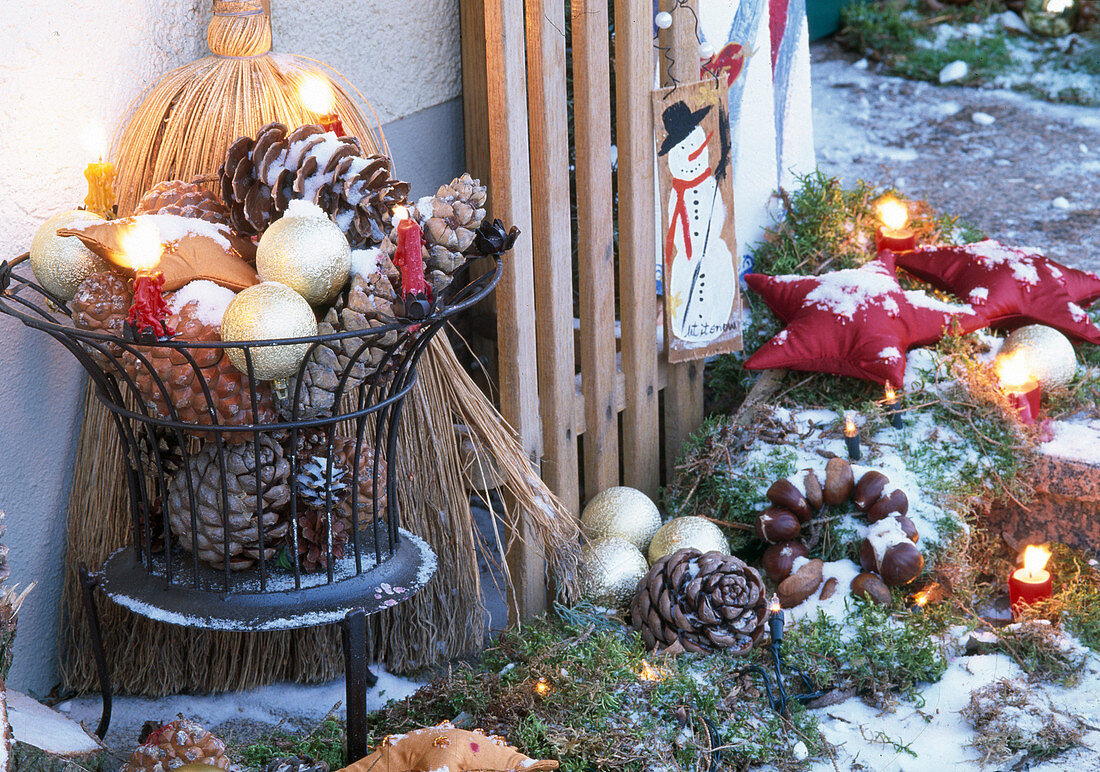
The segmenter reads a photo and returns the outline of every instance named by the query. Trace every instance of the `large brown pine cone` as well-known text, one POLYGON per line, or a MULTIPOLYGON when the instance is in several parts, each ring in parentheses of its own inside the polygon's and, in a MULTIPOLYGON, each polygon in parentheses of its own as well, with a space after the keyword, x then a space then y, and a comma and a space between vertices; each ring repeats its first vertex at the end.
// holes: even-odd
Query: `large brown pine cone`
POLYGON ((216 195, 205 189, 201 185, 177 180, 171 180, 159 183, 147 192, 138 203, 135 214, 170 214, 192 218, 197 218, 216 224, 229 225, 229 213, 227 208, 216 195))
MULTIPOLYGON (((218 568, 223 568, 226 553, 224 537, 228 527, 230 570, 241 570, 251 567, 257 560, 271 558, 284 543, 288 527, 284 514, 290 498, 290 466, 280 445, 266 434, 259 437, 260 489, 257 488, 257 461, 252 442, 225 447, 226 478, 222 478, 217 443, 210 441, 196 454, 189 458, 190 484, 194 488, 197 525, 197 552, 200 559, 218 568), (258 525, 263 522, 263 549, 261 553, 258 525), (223 488, 228 507, 223 517, 223 488), (255 514, 259 502, 261 518, 255 514)), ((187 469, 173 475, 168 487, 168 520, 171 531, 185 551, 192 552, 192 524, 187 469)))
MULTIPOLYGON (((328 566, 327 526, 328 520, 322 511, 309 511, 299 516, 298 547, 300 566, 303 571, 308 572, 327 570, 328 566)), ((344 524, 340 519, 333 519, 332 553, 334 560, 342 559, 345 555, 348 537, 344 524)))
MULTIPOLYGON (((70 305, 74 327, 121 338, 128 310, 132 302, 132 293, 126 281, 109 270, 92 274, 82 281, 70 305)), ((94 345, 85 343, 84 347, 103 370, 116 371, 118 365, 111 362, 109 355, 118 359, 122 354, 122 348, 112 343, 98 343, 94 345)))
MULTIPOLYGON (((329 476, 329 448, 325 437, 310 438, 302 442, 298 455, 297 492, 307 509, 324 512, 327 500, 331 501, 333 517, 341 523, 345 532, 351 533, 353 525, 353 508, 357 510, 358 527, 362 530, 374 518, 374 449, 367 434, 356 458, 356 439, 348 437, 335 436, 332 445, 332 470, 329 476), (358 467, 358 494, 353 502, 351 494, 356 466, 358 467)), ((384 517, 386 504, 387 465, 381 460, 378 466, 377 488, 378 494, 377 512, 380 517, 384 517)))
MULTIPOLYGON (((276 419, 270 386, 264 382, 254 384, 257 397, 257 421, 253 421, 249 378, 234 367, 221 348, 191 348, 187 351, 195 361, 194 367, 182 352, 172 348, 159 347, 137 347, 152 367, 153 371, 134 355, 127 352, 123 359, 127 372, 134 380, 148 410, 162 418, 171 418, 169 403, 175 410, 180 421, 198 425, 213 425, 211 406, 221 426, 240 426, 255 423, 268 423, 276 419), (212 404, 208 402, 202 384, 204 380, 210 391, 212 404), (154 371, 164 385, 162 390, 154 375, 154 371)), ((198 301, 191 301, 169 317, 167 325, 176 331, 173 341, 211 342, 220 340, 217 326, 205 323, 198 315, 198 301)), ((227 443, 245 442, 252 437, 246 432, 226 432, 221 435, 227 443)))
POLYGON ((758 573, 736 557, 714 551, 703 553, 694 549, 682 549, 657 561, 639 583, 631 608, 632 625, 641 632, 644 643, 649 648, 681 647, 688 652, 709 652, 726 648, 736 654, 747 654, 762 635, 767 614, 764 583, 758 573))
POLYGON ((475 232, 485 218, 486 188, 476 179, 465 173, 447 185, 441 186, 435 195, 427 201, 421 200, 417 206, 418 211, 429 208, 425 205, 430 202, 430 212, 421 211, 421 216, 427 218, 423 224, 424 237, 428 248, 428 255, 425 264, 430 283, 436 296, 450 284, 452 276, 463 266, 467 259, 465 254, 473 243, 475 232))
POLYGON ((357 247, 378 244, 390 229, 390 217, 394 206, 407 202, 409 184, 390 177, 390 159, 379 155, 363 156, 358 140, 353 137, 337 138, 315 125, 301 126, 290 133, 284 124, 270 123, 261 128, 255 137, 240 137, 229 148, 219 174, 222 199, 229 208, 231 225, 242 235, 257 235, 284 213, 290 200, 303 199, 319 205, 346 234, 350 243, 357 247))
POLYGON ((177 719, 152 732, 144 743, 134 750, 121 772, 167 772, 188 764, 203 764, 226 770, 232 769, 230 759, 225 755, 226 747, 224 742, 195 722, 188 719, 177 719))

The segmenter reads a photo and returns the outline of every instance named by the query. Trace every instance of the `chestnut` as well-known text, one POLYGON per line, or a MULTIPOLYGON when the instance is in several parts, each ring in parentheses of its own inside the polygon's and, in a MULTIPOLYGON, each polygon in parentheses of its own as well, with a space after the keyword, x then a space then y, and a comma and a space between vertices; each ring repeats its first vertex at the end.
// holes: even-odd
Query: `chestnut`
POLYGON ((755 531, 758 537, 770 544, 797 539, 800 535, 801 529, 801 524, 796 516, 788 510, 777 507, 770 507, 760 514, 756 520, 755 531))
POLYGON ((826 504, 833 505, 838 505, 847 501, 851 495, 854 485, 854 474, 848 461, 839 457, 834 457, 827 462, 823 497, 826 504))
POLYGON ((809 504, 802 492, 789 479, 780 479, 773 483, 766 493, 767 497, 775 506, 784 508, 794 513, 801 522, 805 522, 811 518, 812 514, 809 504))
POLYGON ((823 560, 815 559, 807 562, 780 583, 776 590, 783 608, 791 608, 798 605, 815 593, 822 583, 823 560))
POLYGON ((867 519, 869 523, 875 523, 892 514, 905 515, 908 510, 908 500, 905 492, 897 488, 884 492, 879 498, 867 511, 867 519))
POLYGON ((762 564, 765 571, 771 580, 777 583, 787 578, 791 573, 794 561, 799 557, 808 557, 808 550, 801 541, 793 540, 774 544, 765 551, 762 558, 762 564))
POLYGON ((914 523, 907 517, 899 515, 894 518, 899 524, 905 534, 912 542, 916 543, 920 538, 914 523))
POLYGON ((865 571, 856 576, 852 581, 850 587, 852 594, 872 601, 880 605, 889 605, 892 601, 890 590, 879 576, 865 571))
POLYGON ((924 562, 923 556, 918 548, 911 542, 907 540, 888 547, 879 563, 879 573, 887 586, 898 586, 909 583, 919 576, 923 568, 924 562))
POLYGON ((885 475, 876 470, 870 470, 864 474, 856 484, 852 496, 853 503, 860 509, 865 511, 878 500, 889 480, 885 475))
POLYGON ((804 470, 803 486, 805 490, 805 497, 811 508, 815 512, 820 511, 824 503, 824 493, 822 483, 812 468, 804 470))
POLYGON ((878 565, 873 545, 870 540, 865 538, 861 543, 859 551, 859 562, 862 569, 866 572, 874 572, 878 570, 878 565))

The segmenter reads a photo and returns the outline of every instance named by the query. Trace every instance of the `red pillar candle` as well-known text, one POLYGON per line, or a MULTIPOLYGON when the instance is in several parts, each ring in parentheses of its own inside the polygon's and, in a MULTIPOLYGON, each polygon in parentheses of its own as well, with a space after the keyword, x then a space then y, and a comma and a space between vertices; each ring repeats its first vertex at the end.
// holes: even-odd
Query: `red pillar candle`
POLYGON ((1021 611, 1023 606, 1030 605, 1052 597, 1052 576, 1045 568, 1051 554, 1046 548, 1028 545, 1023 554, 1024 567, 1014 571, 1009 578, 1009 586, 1010 604, 1015 615, 1021 611))
POLYGON ((174 332, 166 323, 169 312, 163 296, 164 274, 160 273, 138 272, 133 281, 133 301, 127 315, 127 321, 138 336, 150 332, 158 338, 170 337, 174 332))
POLYGON ((893 198, 886 198, 879 201, 876 207, 877 214, 883 224, 876 230, 876 252, 880 254, 887 250, 895 252, 908 251, 916 249, 916 235, 914 231, 906 227, 908 215, 905 205, 893 198))
POLYGON ((341 137, 345 135, 344 128, 335 107, 335 97, 332 85, 327 78, 319 74, 311 74, 302 80, 298 89, 300 99, 308 111, 318 114, 318 120, 324 131, 330 131, 341 137))
POLYGON ((427 297, 428 287, 425 277, 422 253, 422 238, 420 226, 409 214, 405 207, 396 207, 393 218, 396 223, 397 243, 394 264, 401 270, 402 291, 407 296, 427 297))
POLYGON ((1035 424, 1040 414, 1041 392, 1038 382, 1030 375, 1026 353, 1021 350, 1005 356, 999 356, 996 361, 995 370, 1002 390, 1015 410, 1017 417, 1023 424, 1035 424))

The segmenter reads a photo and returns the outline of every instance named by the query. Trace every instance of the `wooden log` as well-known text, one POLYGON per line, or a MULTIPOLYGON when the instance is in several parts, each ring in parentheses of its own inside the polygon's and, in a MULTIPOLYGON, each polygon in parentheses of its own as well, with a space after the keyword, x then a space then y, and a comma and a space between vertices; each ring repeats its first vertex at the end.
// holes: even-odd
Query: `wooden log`
POLYGON ((12 738, 10 765, 11 772, 72 772, 101 769, 106 761, 107 752, 101 743, 89 734, 77 723, 20 692, 3 690, 7 717, 5 731, 10 723, 12 738))

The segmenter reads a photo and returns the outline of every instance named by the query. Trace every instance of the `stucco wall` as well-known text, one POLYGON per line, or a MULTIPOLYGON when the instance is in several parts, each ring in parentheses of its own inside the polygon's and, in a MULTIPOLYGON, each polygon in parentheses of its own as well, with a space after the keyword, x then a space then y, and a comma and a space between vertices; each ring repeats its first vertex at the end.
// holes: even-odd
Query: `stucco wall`
MULTIPOLYGON (((89 118, 114 129, 139 93, 164 72, 206 54, 205 32, 210 0, 37 0, 25 3, 6 3, 0 22, 0 170, 0 260, 25 251, 36 228, 47 216, 80 203, 86 190, 82 169, 89 160, 80 139, 89 118)), ((417 196, 458 173, 462 157, 458 25, 457 0, 424 0, 413 14, 405 0, 273 0, 274 49, 316 57, 341 70, 370 100, 384 126, 401 175, 412 182, 417 196)), ((16 688, 45 694, 56 681, 56 639, 66 508, 84 382, 74 361, 56 342, 0 317, 0 510, 6 510, 13 581, 40 583, 24 605, 10 684, 16 688)))

